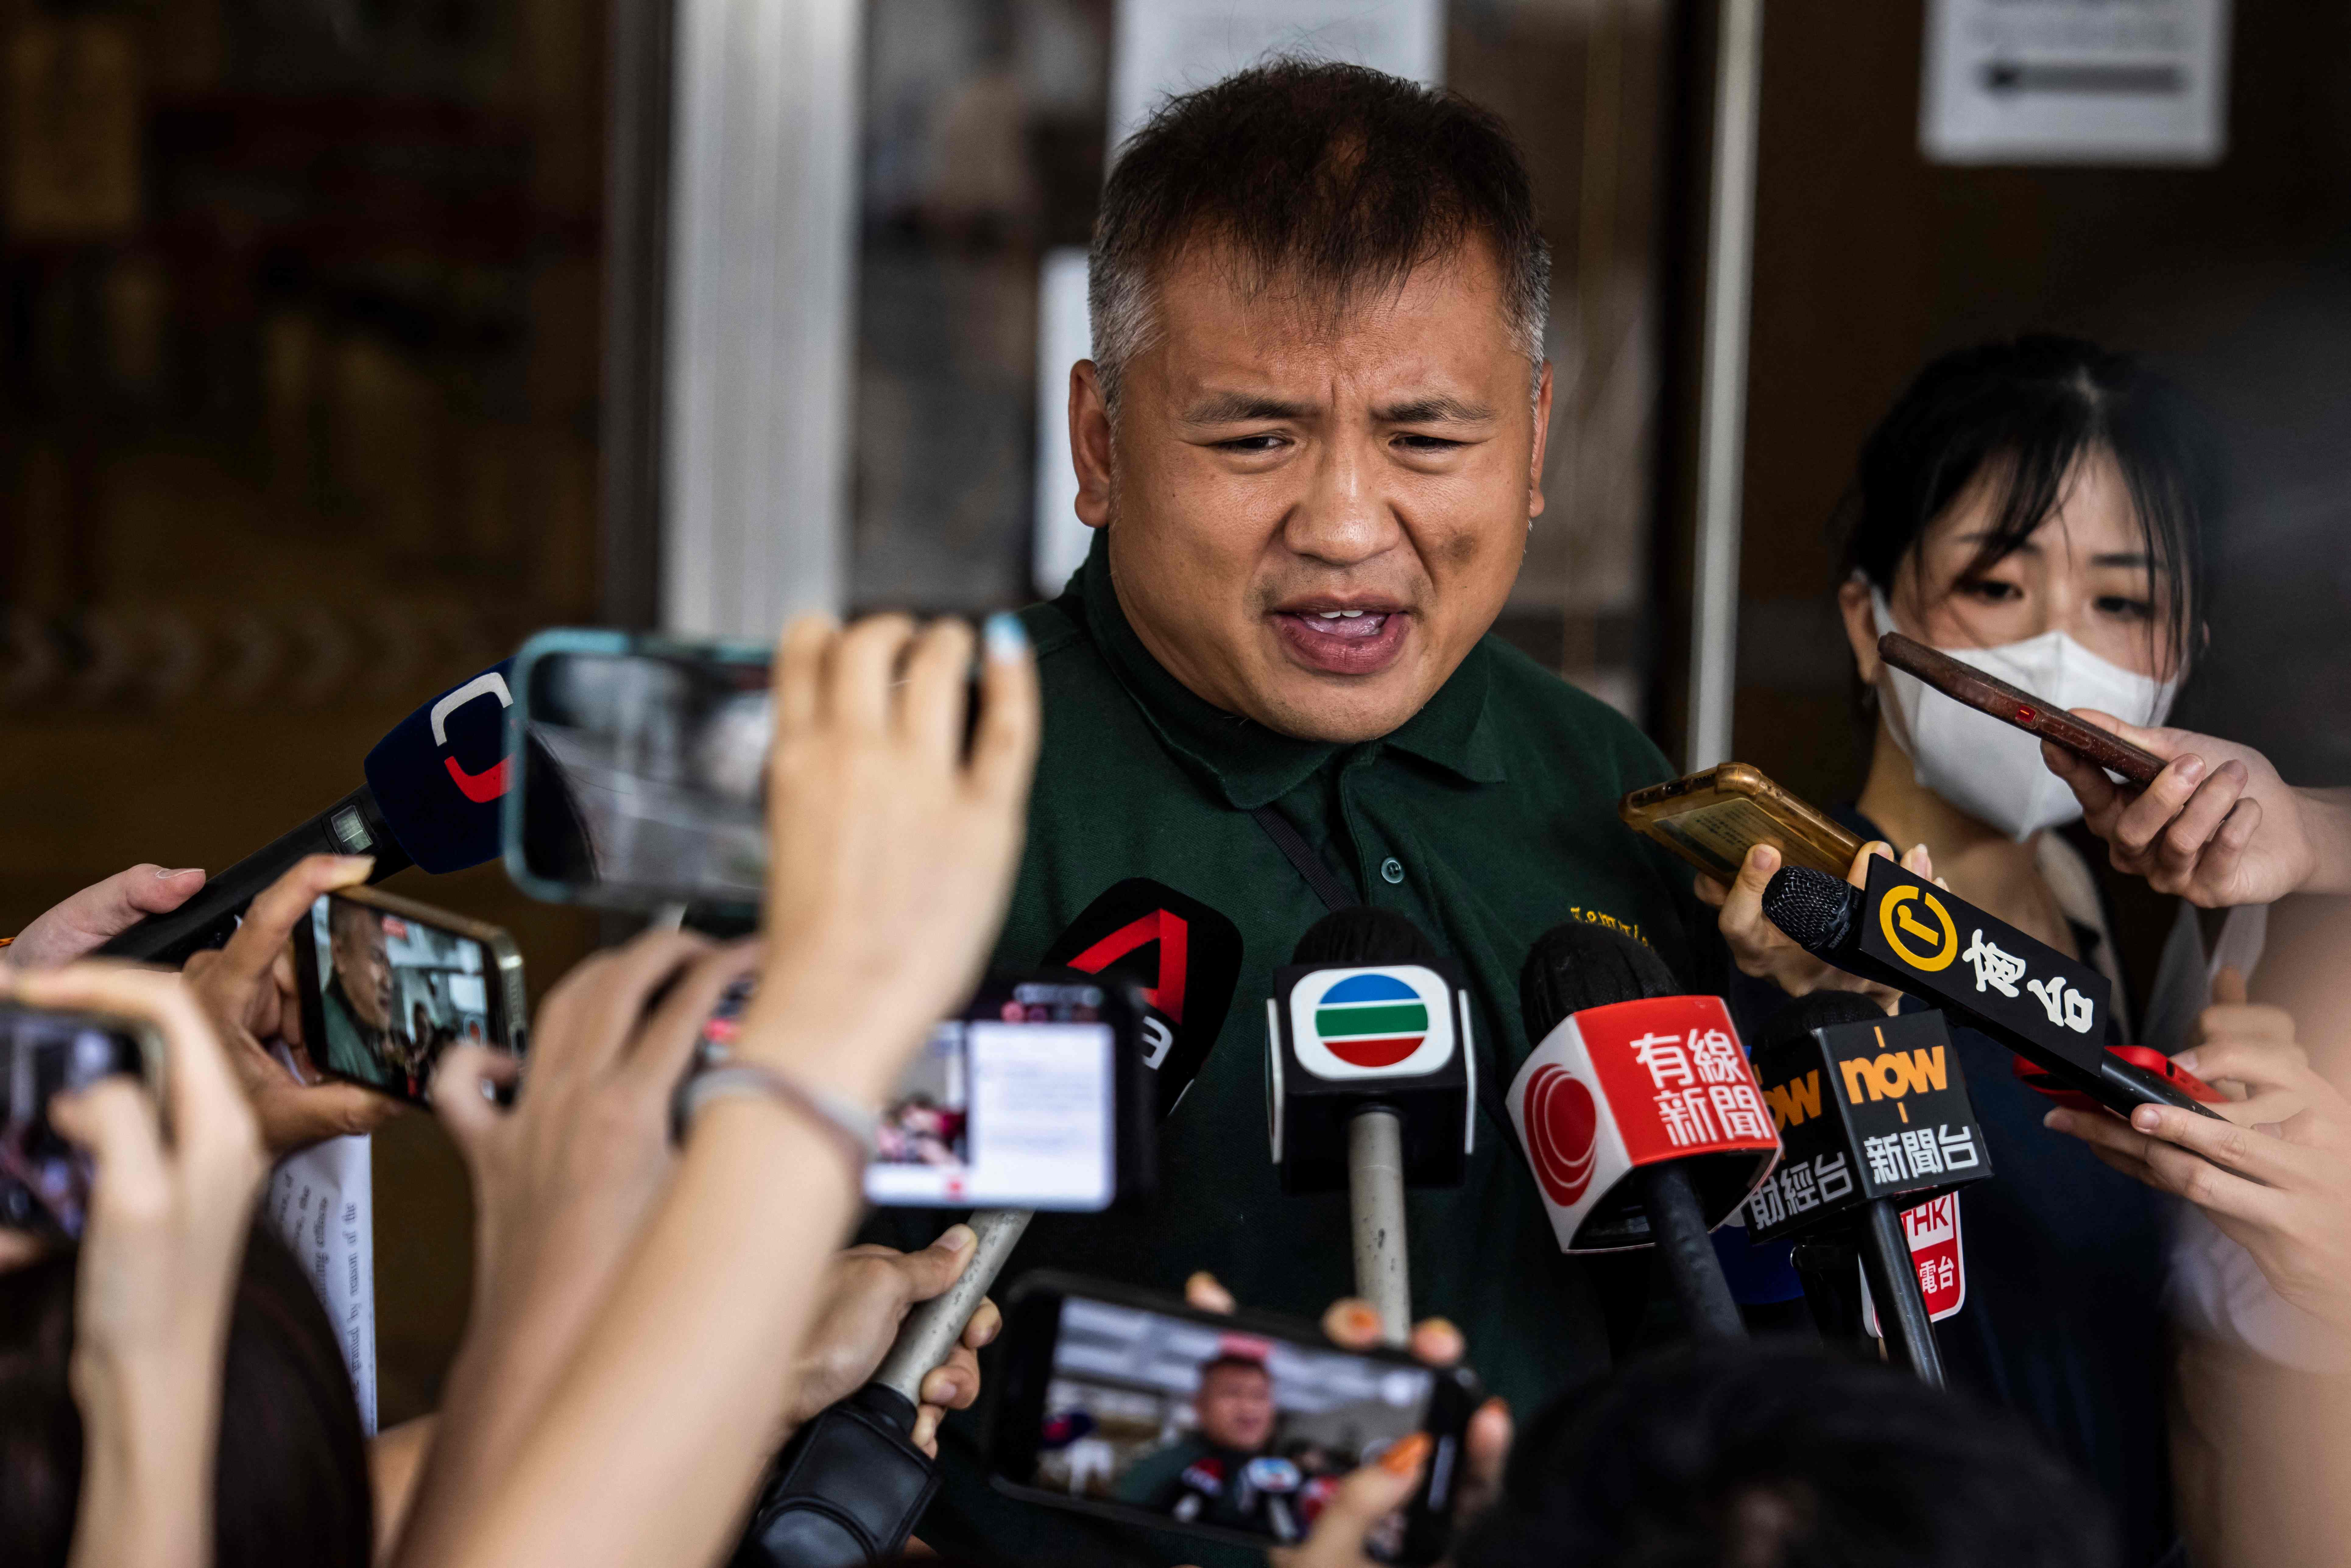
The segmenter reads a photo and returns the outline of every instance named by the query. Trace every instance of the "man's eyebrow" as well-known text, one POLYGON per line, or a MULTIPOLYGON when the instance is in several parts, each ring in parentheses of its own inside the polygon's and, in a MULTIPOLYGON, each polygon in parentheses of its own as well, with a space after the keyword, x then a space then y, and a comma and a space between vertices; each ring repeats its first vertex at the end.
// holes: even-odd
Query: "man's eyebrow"
POLYGON ((1408 424, 1438 423, 1478 423, 1489 421, 1494 416, 1490 408, 1444 394, 1428 394, 1374 410, 1374 417, 1382 423, 1408 424))
POLYGON ((1317 411, 1311 403, 1284 399, 1272 394, 1240 392, 1214 392, 1185 412, 1186 423, 1203 424, 1239 423, 1260 420, 1302 420, 1310 417, 1317 411))

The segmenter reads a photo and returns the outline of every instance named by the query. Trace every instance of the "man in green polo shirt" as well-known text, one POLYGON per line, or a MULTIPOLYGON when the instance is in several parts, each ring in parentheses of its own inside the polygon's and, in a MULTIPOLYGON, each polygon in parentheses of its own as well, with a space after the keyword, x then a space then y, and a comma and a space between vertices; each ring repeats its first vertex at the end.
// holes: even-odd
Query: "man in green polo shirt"
MULTIPOLYGON (((997 967, 1032 968, 1086 905, 1122 879, 1149 877, 1223 912, 1242 933, 1241 977, 1219 1039, 1162 1132, 1161 1196, 1146 1213, 1037 1218, 1011 1272, 1050 1264, 1176 1291, 1193 1270, 1210 1270, 1247 1303, 1311 1316, 1352 1287, 1345 1196, 1284 1197, 1269 1154, 1263 1010, 1273 974, 1327 904, 1252 811, 1270 806, 1353 898, 1406 915, 1462 965, 1473 996, 1480 1075, 1504 1085, 1528 1051, 1518 1007, 1518 972, 1536 937, 1561 921, 1591 920, 1638 936, 1700 989, 1720 989, 1723 950, 1686 873, 1616 819, 1620 796, 1671 774, 1659 750, 1614 712, 1490 636, 1537 517, 1552 383, 1541 350, 1549 270, 1521 163, 1498 121, 1465 103, 1357 68, 1278 63, 1174 101, 1126 146, 1105 190, 1090 265, 1095 358, 1073 368, 1069 411, 1081 519, 1097 529, 1090 557, 1061 599, 1025 612, 1042 680, 1046 723, 1024 860, 997 967)), ((1482 1116, 1465 1185, 1409 1196, 1413 1306, 1455 1322, 1489 1385, 1523 1412, 1609 1362, 1608 1322, 1642 1312, 1646 1261, 1564 1258, 1509 1128, 1482 1116)), ((1004 1561, 1117 1555, 1202 1562, 1204 1546, 1009 1504, 977 1485, 960 1423, 948 1423, 946 1493, 921 1532, 941 1549, 1004 1561)))

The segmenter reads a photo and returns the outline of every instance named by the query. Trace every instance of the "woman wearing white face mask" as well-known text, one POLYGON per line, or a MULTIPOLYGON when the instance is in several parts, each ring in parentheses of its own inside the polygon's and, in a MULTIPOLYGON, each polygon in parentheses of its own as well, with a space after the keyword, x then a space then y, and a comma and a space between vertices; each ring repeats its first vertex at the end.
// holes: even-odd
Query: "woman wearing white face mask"
MULTIPOLYGON (((1869 769, 1854 804, 1834 813, 1865 839, 1924 847, 1937 873, 1970 903, 2109 974, 2127 994, 2094 863, 2059 834, 2081 811, 2072 791, 2043 764, 2039 742, 1883 665, 1876 652, 1880 633, 1898 630, 2064 707, 2094 707, 2143 723, 2162 722, 2196 640, 2199 538, 2217 506, 2211 466, 2169 392, 2125 358, 2074 340, 2033 338, 1949 354, 1923 371, 1865 443, 1844 513, 1844 570, 1838 599, 1873 732, 1869 769)), ((1968 1299, 1937 1331, 1952 1384, 2023 1412, 2108 1496, 2123 1530, 2128 1563, 2158 1562, 2175 1542, 2166 1448, 2163 1214, 2156 1198, 2041 1124, 2051 1103, 2012 1077, 2011 1055, 1974 1030, 1954 1030, 1997 1179, 1969 1189, 1962 1201, 1968 1299)), ((1813 981, 1797 954, 1774 949, 1754 901, 1778 862, 1759 851, 1731 890, 1701 882, 1744 968, 1800 990, 1813 981)))

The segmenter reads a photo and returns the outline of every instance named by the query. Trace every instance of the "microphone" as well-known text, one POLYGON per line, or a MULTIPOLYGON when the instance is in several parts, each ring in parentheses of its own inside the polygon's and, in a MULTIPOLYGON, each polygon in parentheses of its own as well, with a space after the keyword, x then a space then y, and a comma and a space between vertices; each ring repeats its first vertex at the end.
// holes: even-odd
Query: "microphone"
MULTIPOLYGON (((1903 1216, 1994 1173, 1940 1014, 1929 1010, 1894 1018, 1857 993, 1823 990, 1792 1000, 1773 1018, 1755 1055, 1755 1069, 1785 1151, 1782 1165, 1747 1200, 1750 1233, 1763 1241, 1792 1238, 1856 1246, 1889 1349, 1924 1382, 1940 1387, 1945 1378, 1931 1322, 1958 1310, 1965 1291, 1955 1257, 1951 1289, 1937 1283, 1943 1312, 1931 1312, 1903 1216)), ((1825 1271, 1799 1266, 1809 1284, 1825 1271)), ((1952 1241, 1957 1241, 1956 1202, 1952 1196, 1952 1241)), ((1840 1307, 1823 1328, 1844 1319, 1840 1307)))
POLYGON ((177 910, 144 918, 101 946, 99 954, 172 965, 225 942, 251 900, 302 858, 312 853, 372 854, 376 861, 369 880, 377 883, 413 864, 436 875, 491 861, 499 855, 501 801, 508 785, 510 762, 508 663, 504 661, 445 691, 401 721, 370 751, 363 764, 364 783, 308 821, 214 876, 177 910))
POLYGON ((1475 1062, 1468 993, 1453 966, 1407 917, 1392 911, 1357 905, 1327 914, 1300 939, 1290 965, 1277 970, 1267 1005, 1267 1085, 1271 1151, 1285 1193, 1349 1191, 1356 1292, 1377 1309, 1387 1342, 1405 1343, 1411 1323, 1405 1189, 1460 1184, 1474 1141, 1475 1062))
POLYGON ((1696 1333, 1711 1338, 1744 1338, 1745 1327, 1708 1236, 1772 1168, 1781 1146, 1727 1010, 1719 997, 1682 995, 1664 961, 1639 941, 1596 925, 1571 920, 1538 939, 1520 975, 1521 1011, 1528 1036, 1538 1042, 1511 1084, 1507 1105, 1562 1250, 1573 1253, 1657 1245, 1679 1304, 1696 1333))
POLYGON ((1768 883, 1761 902, 1765 917, 1807 952, 1839 968, 1917 996, 1980 1030, 2057 1080, 2126 1118, 2137 1105, 2153 1103, 2213 1115, 2189 1090, 2104 1048, 2111 1019, 2111 982, 2093 967, 2075 961, 1903 869, 1889 857, 1871 856, 1863 889, 1811 868, 1784 865, 1768 883))
MULTIPOLYGON (((1033 1217, 1030 1210, 998 1209, 975 1212, 969 1221, 977 1238, 971 1260, 950 1290, 911 1309, 872 1382, 816 1416, 787 1442, 763 1481, 728 1568, 848 1568, 897 1557, 939 1486, 935 1461, 911 1441, 922 1381, 947 1359, 1033 1217)), ((1243 955, 1239 928, 1220 911, 1150 878, 1129 878, 1102 892, 1047 946, 1044 964, 1071 968, 1138 990, 1144 1004, 1142 1047, 1163 1122, 1205 1064, 1230 1007, 1243 955)))

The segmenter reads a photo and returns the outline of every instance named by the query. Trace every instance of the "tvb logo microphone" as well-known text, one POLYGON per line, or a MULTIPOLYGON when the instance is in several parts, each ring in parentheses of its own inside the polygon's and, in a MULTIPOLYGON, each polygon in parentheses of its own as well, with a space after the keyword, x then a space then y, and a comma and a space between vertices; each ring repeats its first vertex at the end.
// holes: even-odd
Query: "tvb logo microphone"
POLYGON ((1158 1113, 1164 1118, 1198 1073, 1221 1030, 1238 979, 1242 946, 1238 926, 1215 908, 1150 878, 1131 878, 1114 884, 1093 901, 1047 949, 1043 962, 1125 982, 1140 989, 1147 1008, 1142 1026, 1145 1064, 1156 1077, 1158 1113))
POLYGON ((1729 1216, 1768 1175, 1782 1147, 1771 1115, 1720 998, 1678 995, 1615 1003, 1573 1012, 1536 1046, 1512 1082, 1506 1103, 1561 1248, 1567 1252, 1605 1251, 1646 1245, 1650 1238, 1631 1174, 1640 1166, 1686 1162, 1709 1228, 1729 1216))
POLYGON ((1468 993, 1448 964, 1425 962, 1365 965, 1292 965, 1278 970, 1266 1007, 1268 1111, 1272 1155, 1288 1193, 1341 1190, 1348 1186, 1349 1123, 1369 1106, 1393 1113, 1400 1122, 1405 1182, 1413 1186, 1447 1186, 1462 1180, 1474 1134, 1475 1061, 1468 993))

